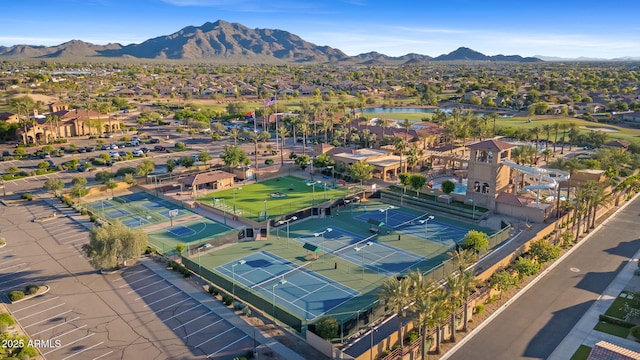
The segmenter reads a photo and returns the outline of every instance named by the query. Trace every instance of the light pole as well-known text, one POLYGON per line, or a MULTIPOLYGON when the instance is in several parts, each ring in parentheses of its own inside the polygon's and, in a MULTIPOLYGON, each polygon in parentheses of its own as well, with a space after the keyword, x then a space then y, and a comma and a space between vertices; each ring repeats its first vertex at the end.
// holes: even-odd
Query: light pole
POLYGON ((364 261, 364 251, 365 247, 367 247, 373 245, 373 242, 369 241, 364 245, 360 247, 354 247, 354 249, 356 252, 360 252, 362 256, 362 279, 364 279, 365 266, 364 261))
MULTIPOLYGON (((425 239, 428 240, 427 231, 428 221, 434 219, 434 217, 435 216, 431 215, 426 218, 427 219, 422 220, 419 220, 420 223, 425 225, 425 239)), ((425 241, 425 248, 427 245, 427 241, 425 241)))
POLYGON ((370 329, 370 341, 371 339, 370 346, 370 359, 373 360, 373 353, 374 339, 374 335, 377 330, 378 332, 378 329, 373 326, 371 326, 370 329))
POLYGON ((474 199, 470 199, 468 200, 472 205, 472 220, 475 220, 475 204, 474 199))
MULTIPOLYGON (((320 247, 322 249, 324 249, 324 245, 323 247, 324 241, 324 234, 328 232, 332 232, 334 230, 330 227, 325 230, 321 232, 315 233, 313 234, 315 238, 316 237, 321 236, 321 240, 320 247)), ((325 254, 329 252, 325 250, 325 254)), ((323 257, 323 261, 324 263, 324 259, 323 257)))
POLYGON ((287 283, 287 280, 283 279, 276 283, 272 286, 272 315, 275 320, 275 287, 279 285, 283 285, 287 283))
POLYGON ((395 208, 393 206, 389 206, 389 207, 383 209, 379 209, 380 212, 384 212, 385 214, 385 227, 389 228, 388 223, 388 211, 395 208))
POLYGON ((235 301, 235 268, 237 265, 241 265, 246 263, 246 260, 243 259, 234 264, 232 264, 232 296, 235 301))
POLYGON ((332 177, 332 185, 335 189, 335 185, 334 168, 336 168, 332 165, 326 167, 331 169, 332 177))
MULTIPOLYGON (((201 276, 201 264, 200 255, 201 247, 199 247, 197 248, 198 256, 198 275, 201 276)), ((190 251, 189 254, 191 254, 190 251)))
POLYGON ((326 182, 323 182, 324 188, 323 202, 324 201, 326 201, 326 190, 327 190, 326 186, 326 182))
POLYGON ((281 220, 277 223, 281 225, 286 223, 287 227, 286 226, 287 234, 287 246, 289 249, 289 238, 290 240, 289 233, 289 223, 298 219, 296 216, 292 216, 292 217, 286 220, 281 220))
POLYGON ((242 187, 237 187, 239 188, 235 188, 232 190, 233 200, 233 210, 234 216, 236 213, 236 191, 238 190, 242 190, 242 187))
MULTIPOLYGON (((307 183, 307 186, 312 186, 312 206, 315 205, 315 185, 321 183, 321 181, 314 181, 316 182, 307 183)), ((325 189, 326 191, 326 186, 325 189)), ((325 195, 326 197, 326 194, 325 195)))
POLYGON ((267 201, 265 198, 264 203, 264 220, 267 220, 267 201))

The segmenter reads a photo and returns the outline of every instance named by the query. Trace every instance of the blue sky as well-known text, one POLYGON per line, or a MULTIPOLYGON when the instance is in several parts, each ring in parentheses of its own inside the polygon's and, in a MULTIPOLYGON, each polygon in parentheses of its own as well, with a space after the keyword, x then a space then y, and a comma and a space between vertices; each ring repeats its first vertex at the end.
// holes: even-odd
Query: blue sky
POLYGON ((0 17, 0 45, 9 46, 17 44, 56 45, 76 38, 96 44, 117 43, 125 44, 138 43, 150 38, 170 34, 190 25, 197 26, 220 19, 240 23, 250 28, 268 28, 285 30, 317 45, 325 45, 340 49, 349 55, 375 51, 393 56, 415 53, 437 56, 465 46, 488 55, 500 54, 529 56, 538 55, 575 58, 582 57, 613 58, 627 56, 640 57, 640 2, 627 0, 596 1, 592 0, 572 1, 554 0, 523 1, 411 0, 125 0, 4 0, 0 17))

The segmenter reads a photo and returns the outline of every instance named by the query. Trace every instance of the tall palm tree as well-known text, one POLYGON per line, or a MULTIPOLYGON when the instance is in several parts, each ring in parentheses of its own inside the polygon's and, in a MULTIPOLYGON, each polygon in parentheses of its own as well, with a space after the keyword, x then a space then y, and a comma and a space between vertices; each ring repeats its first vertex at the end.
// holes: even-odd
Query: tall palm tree
POLYGON ((447 296, 447 300, 449 312, 450 320, 450 325, 451 341, 456 343, 456 333, 457 329, 456 322, 456 312, 461 304, 462 293, 463 285, 461 277, 452 274, 446 277, 446 285, 445 285, 447 296))
POLYGON ((382 285, 377 297, 398 316, 398 338, 400 342, 400 346, 402 347, 403 338, 402 329, 402 319, 406 313, 406 309, 412 301, 410 289, 411 282, 406 279, 399 280, 394 276, 385 279, 382 285))
POLYGON ((462 302, 464 309, 463 327, 463 331, 468 332, 469 312, 469 298, 471 294, 477 283, 477 281, 474 276, 472 270, 468 270, 462 272, 459 276, 461 279, 461 292, 462 302))
POLYGON ((558 138, 558 134, 560 126, 560 124, 556 122, 552 126, 554 130, 555 134, 553 146, 553 152, 555 153, 556 150, 556 146, 558 138))
POLYGON ((237 144, 238 138, 240 137, 241 131, 240 129, 233 127, 229 132, 230 137, 232 137, 234 144, 235 147, 237 144))
POLYGON ((561 146, 561 150, 560 155, 564 154, 564 152, 565 138, 567 129, 569 129, 569 124, 568 124, 565 122, 564 122, 559 125, 560 126, 560 130, 562 130, 562 135, 563 133, 561 140, 562 141, 561 146))
POLYGON ((406 139, 405 138, 397 137, 394 143, 394 147, 395 151, 399 153, 400 159, 400 169, 402 173, 403 171, 403 155, 405 152, 407 148, 408 144, 406 139))
POLYGON ((281 160, 281 166, 284 165, 284 150, 286 146, 285 141, 288 134, 288 129, 282 123, 277 130, 277 136, 280 136, 281 142, 281 149, 275 149, 280 152, 281 160))
POLYGON ((590 228, 593 229, 595 228, 595 223, 596 219, 597 211, 599 207, 608 205, 612 199, 611 193, 607 193, 604 184, 600 183, 594 183, 591 194, 590 204, 593 209, 592 214, 591 224, 590 228))
POLYGON ((534 127, 529 130, 530 134, 534 136, 536 141, 536 146, 538 145, 539 141, 539 136, 541 132, 541 129, 538 127, 534 127))
POLYGON ((569 151, 572 151, 572 147, 577 139, 577 138, 579 134, 579 130, 576 123, 570 123, 569 126, 569 151))
POLYGON ((495 113, 491 113, 484 116, 493 122, 492 136, 495 137, 496 135, 496 121, 498 117, 499 116, 495 113))
POLYGON ((431 320, 435 326, 436 330, 436 353, 440 355, 441 351, 442 333, 443 325, 445 321, 449 315, 448 306, 448 296, 446 290, 442 288, 433 291, 431 296, 432 306, 432 318, 431 320))
POLYGON ((546 136, 545 149, 548 148, 548 144, 550 139, 550 135, 552 128, 553 127, 549 124, 545 124, 542 126, 542 130, 546 133, 546 136))
POLYGON ((428 350, 426 346, 428 329, 429 329, 436 325, 433 320, 434 320, 433 311, 434 313, 433 298, 430 293, 417 293, 414 302, 410 305, 414 315, 414 324, 419 330, 421 338, 421 359, 425 360, 427 355, 428 350))

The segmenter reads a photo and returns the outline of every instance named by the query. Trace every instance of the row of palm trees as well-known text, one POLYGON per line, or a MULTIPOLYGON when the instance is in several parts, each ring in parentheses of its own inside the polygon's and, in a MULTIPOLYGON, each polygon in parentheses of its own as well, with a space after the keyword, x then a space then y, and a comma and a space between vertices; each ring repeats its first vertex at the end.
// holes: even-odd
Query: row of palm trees
POLYGON ((422 359, 425 359, 428 352, 427 340, 431 330, 434 330, 435 351, 439 354, 441 350, 442 337, 445 327, 449 327, 450 340, 455 342, 458 329, 457 313, 463 308, 463 331, 467 331, 467 326, 469 319, 468 301, 477 284, 472 272, 469 268, 477 259, 477 255, 472 251, 460 249, 450 253, 456 271, 445 278, 443 283, 436 282, 426 277, 420 270, 414 270, 401 279, 391 277, 385 280, 378 295, 381 301, 399 317, 398 334, 401 348, 403 344, 403 318, 409 317, 419 332, 421 340, 421 349, 422 359))

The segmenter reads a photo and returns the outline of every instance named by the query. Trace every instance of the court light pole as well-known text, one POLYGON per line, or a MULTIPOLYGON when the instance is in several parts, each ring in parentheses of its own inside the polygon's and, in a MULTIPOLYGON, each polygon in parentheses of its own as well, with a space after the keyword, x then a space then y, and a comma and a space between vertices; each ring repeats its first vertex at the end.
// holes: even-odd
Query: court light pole
POLYGON ((360 247, 354 247, 354 249, 356 252, 360 252, 362 256, 362 279, 364 279, 365 266, 364 261, 364 249, 369 246, 373 245, 373 242, 370 241, 360 247))
MULTIPOLYGON (((426 218, 427 219, 419 220, 419 224, 420 223, 425 225, 425 239, 428 239, 428 231, 427 225, 428 227, 428 221, 434 219, 434 217, 435 216, 431 215, 426 218)), ((425 248, 427 244, 427 241, 425 241, 425 248)))
POLYGON ((384 212, 385 214, 385 227, 389 228, 388 223, 388 211, 395 208, 393 206, 389 206, 389 207, 381 209, 379 209, 380 212, 384 212))
POLYGON ((312 206, 316 205, 315 204, 315 185, 321 183, 321 181, 314 181, 316 182, 307 183, 307 186, 312 186, 312 206))
POLYGON ((239 188, 234 188, 232 192, 233 198, 233 210, 234 216, 236 213, 236 191, 238 190, 242 190, 242 187, 237 187, 239 188))
POLYGON ((264 220, 267 220, 267 201, 265 198, 264 203, 264 220))
MULTIPOLYGON (((324 234, 328 232, 332 232, 334 230, 330 227, 325 230, 321 232, 315 233, 313 233, 314 237, 322 236, 321 237, 321 239, 320 248, 324 250, 324 245, 323 247, 324 241, 324 234)), ((329 252, 325 250, 325 254, 329 252)), ((323 257, 323 262, 325 261, 323 257)))
POLYGON ((290 240, 289 234, 290 236, 289 227, 289 223, 298 219, 296 216, 292 216, 292 217, 286 220, 281 220, 277 223, 281 225, 286 223, 287 237, 287 248, 289 248, 289 238, 290 240))
POLYGON ((335 166, 331 165, 326 167, 331 169, 332 177, 332 185, 335 189, 335 181, 334 172, 335 166))
POLYGON ((237 265, 241 265, 246 263, 246 260, 243 259, 234 264, 232 264, 232 295, 234 301, 235 299, 235 268, 237 265))
POLYGON ((284 279, 281 279, 279 282, 275 283, 272 287, 272 315, 275 321, 275 288, 279 285, 283 285, 287 283, 288 281, 284 279))
POLYGON ((472 220, 475 220, 475 203, 474 199, 470 199, 468 200, 472 205, 472 220))

